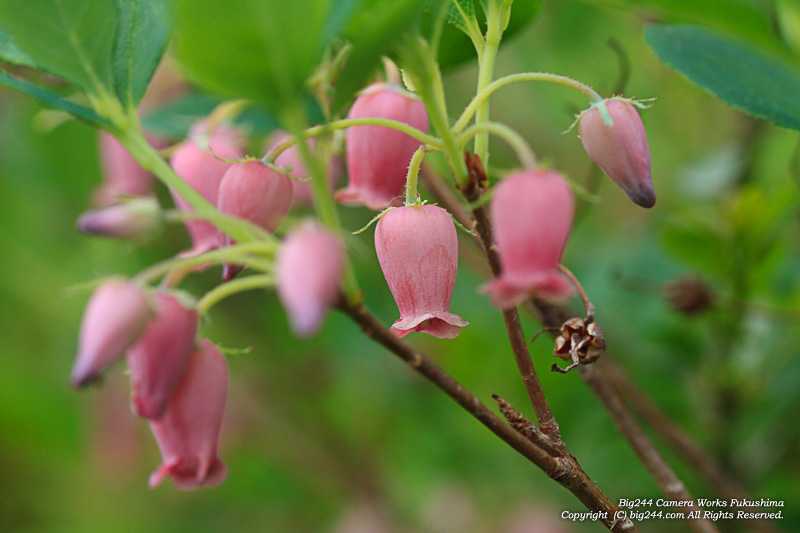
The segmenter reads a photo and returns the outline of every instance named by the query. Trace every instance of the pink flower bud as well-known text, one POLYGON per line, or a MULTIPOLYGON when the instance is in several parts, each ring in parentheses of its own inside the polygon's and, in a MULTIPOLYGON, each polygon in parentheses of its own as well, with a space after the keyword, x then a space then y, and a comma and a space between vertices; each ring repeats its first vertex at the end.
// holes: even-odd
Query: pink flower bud
POLYGON ((227 470, 224 464, 218 457, 218 450, 228 385, 228 369, 226 359, 210 341, 201 340, 197 351, 193 352, 182 381, 170 400, 163 417, 150 423, 162 455, 162 464, 150 475, 149 486, 155 489, 168 474, 180 490, 189 490, 204 486, 217 486, 227 478, 227 470))
POLYGON ((320 326, 329 307, 334 304, 339 295, 340 284, 344 266, 344 254, 339 239, 327 230, 312 224, 306 224, 287 236, 277 256, 276 263, 277 290, 279 298, 287 310, 293 330, 299 335, 306 336, 315 332, 320 326))
MULTIPOLYGON (((217 204, 219 185, 226 171, 230 168, 231 164, 215 158, 214 156, 230 159, 245 156, 240 146, 242 139, 237 133, 229 129, 221 128, 214 132, 208 144, 203 143, 202 121, 194 126, 189 138, 174 153, 170 162, 176 173, 213 205, 217 204)), ((201 220, 191 220, 184 223, 192 239, 193 245, 191 249, 182 253, 181 257, 190 257, 217 248, 219 244, 218 232, 215 226, 209 222, 201 220)), ((171 191, 177 207, 185 211, 193 211, 192 207, 174 191, 171 191)))
POLYGON ((133 390, 132 399, 132 409, 139 416, 150 419, 157 419, 161 417, 170 399, 183 376, 193 350, 198 321, 197 313, 193 310, 183 307, 175 297, 167 294, 157 294, 158 305, 156 315, 151 321, 141 338, 128 350, 127 358, 133 390))
POLYGON ((455 226, 450 216, 444 209, 431 205, 399 207, 386 213, 379 221, 375 233, 375 244, 378 259, 386 280, 400 311, 400 318, 392 325, 392 332, 400 338, 414 331, 423 331, 439 338, 455 338, 468 323, 449 310, 457 273, 458 244, 455 226))
POLYGON ((104 181, 103 185, 94 193, 94 203, 98 205, 108 205, 118 201, 120 196, 144 196, 151 193, 154 182, 153 176, 146 170, 141 167, 138 163, 117 140, 114 136, 102 130, 99 135, 99 145, 104 181))
MULTIPOLYGON (((383 126, 356 126, 348 128, 346 136, 346 154, 349 183, 346 189, 336 192, 336 200, 349 205, 365 205, 372 209, 380 210, 391 204, 400 206, 409 162, 421 143, 407 134, 383 126)), ((376 83, 365 89, 356 100, 347 118, 360 118, 373 117, 397 120, 410 125, 424 132, 428 132, 428 117, 422 102, 412 95, 397 87, 383 83, 376 83)))
POLYGON ((150 317, 150 311, 146 297, 140 288, 126 280, 117 279, 104 282, 99 286, 90 299, 85 310, 79 336, 78 354, 72 370, 70 380, 73 387, 82 387, 96 380, 105 369, 123 356, 124 351, 142 335, 150 317))
MULTIPOLYGON (((280 167, 290 167, 292 177, 307 180, 310 176, 297 144, 282 152, 276 159, 274 164, 280 167)), ((312 205, 313 201, 312 186, 310 181, 298 181, 292 178, 293 196, 293 205, 306 207, 312 205)), ((341 180, 343 171, 341 159, 334 155, 330 160, 327 175, 328 183, 331 189, 338 185, 341 180)), ((268 147, 273 147, 290 136, 284 132, 277 132, 268 139, 268 147)), ((307 140, 309 148, 313 154, 315 152, 316 140, 312 138, 307 140)))
POLYGON ((581 141, 588 155, 633 202, 645 208, 651 207, 657 202, 651 179, 651 164, 649 148, 646 133, 639 114, 631 103, 617 100, 606 100, 605 104, 614 123, 612 127, 605 123, 598 109, 594 106, 581 117, 579 127, 581 141))
POLYGON ((94 235, 122 239, 133 239, 152 232, 158 225, 160 221, 160 208, 157 201, 150 197, 138 197, 104 208, 87 211, 80 216, 77 223, 78 227, 82 232, 94 235))
POLYGON ((502 269, 501 275, 482 288, 489 293, 492 305, 501 308, 509 308, 532 296, 555 302, 563 302, 571 297, 574 289, 569 280, 555 268, 559 263, 571 229, 574 207, 573 195, 567 183, 556 171, 526 171, 507 176, 497 186, 491 201, 491 218, 502 269))
MULTIPOLYGON (((258 161, 234 164, 226 172, 220 184, 217 205, 221 212, 248 220, 272 233, 287 215, 292 203, 292 180, 287 175, 280 173, 258 161)), ((223 281, 230 281, 244 268, 237 265, 225 264, 223 268, 223 281)), ((231 237, 220 231, 218 236, 220 248, 233 244, 231 237)))

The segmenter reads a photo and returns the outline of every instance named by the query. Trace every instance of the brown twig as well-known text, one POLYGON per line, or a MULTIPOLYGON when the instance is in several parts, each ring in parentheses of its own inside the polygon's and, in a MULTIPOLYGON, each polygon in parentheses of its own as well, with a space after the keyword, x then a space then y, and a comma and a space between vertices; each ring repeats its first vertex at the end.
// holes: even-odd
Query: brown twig
MULTIPOLYGON (((526 338, 522 329, 517 308, 513 307, 502 311, 512 351, 527 393, 536 413, 540 431, 552 441, 554 446, 559 446, 561 439, 558 425, 548 404, 529 353, 526 338)), ((486 255, 493 276, 499 276, 501 267, 498 254, 494 246, 488 211, 485 206, 481 205, 472 209, 473 229, 477 235, 486 255)), ((475 157, 471 158, 467 157, 466 160, 471 179, 469 185, 462 193, 469 203, 477 201, 484 192, 481 184, 487 181, 479 158, 475 157)))
MULTIPOLYGON (((694 499, 674 472, 658 452, 649 438, 624 404, 621 398, 603 375, 596 365, 582 365, 579 369, 580 374, 595 394, 603 403, 611 415, 616 427, 626 439, 649 472, 663 493, 671 500, 693 502, 685 509, 693 512, 698 511, 703 515, 702 509, 694 503, 694 499)), ((690 530, 700 533, 710 533, 718 531, 715 525, 709 519, 691 519, 685 518, 690 530)))
POLYGON ((336 307, 346 314, 360 326, 366 335, 382 345, 401 359, 411 368, 437 386, 498 437, 575 495, 590 511, 601 513, 597 518, 608 528, 617 531, 638 532, 637 527, 628 519, 614 519, 618 509, 602 492, 582 469, 575 458, 568 454, 558 456, 525 436, 537 438, 542 432, 522 434, 487 408, 482 402, 420 351, 397 338, 361 304, 351 304, 342 297, 336 307))
MULTIPOLYGON (((666 440, 667 444, 687 462, 697 473, 711 484, 717 494, 727 499, 747 499, 747 493, 743 488, 722 466, 719 462, 696 443, 678 426, 645 394, 641 391, 613 360, 603 359, 597 362, 598 367, 605 377, 633 408, 643 418, 666 440)), ((763 520, 753 520, 752 525, 757 531, 768 532, 777 531, 772 525, 763 520)))
MULTIPOLYGON (((677 477, 661 456, 651 441, 616 392, 600 372, 589 366, 583 366, 580 375, 602 402, 611 415, 617 427, 646 466, 662 491, 667 497, 692 500, 691 496, 677 477)), ((466 227, 472 224, 488 259, 491 272, 496 276, 500 270, 499 259, 493 245, 488 214, 484 207, 477 207, 472 213, 474 220, 470 220, 465 214, 456 207, 460 203, 452 192, 432 185, 438 179, 427 170, 424 175, 429 188, 442 195, 436 198, 457 217, 464 217, 460 222, 466 227)), ((545 327, 559 328, 568 314, 564 308, 534 299, 529 303, 545 327)), ((475 202, 482 193, 479 185, 480 180, 476 179, 471 182, 472 188, 462 192, 468 201, 475 202)), ((716 527, 708 520, 689 520, 689 526, 696 531, 716 531, 716 527)), ((515 337, 507 320, 507 326, 513 347, 515 337)), ((519 319, 515 308, 516 325, 520 333, 519 319)), ((526 375, 522 365, 518 362, 521 374, 526 375)), ((519 360, 518 354, 515 350, 515 358, 519 360)))

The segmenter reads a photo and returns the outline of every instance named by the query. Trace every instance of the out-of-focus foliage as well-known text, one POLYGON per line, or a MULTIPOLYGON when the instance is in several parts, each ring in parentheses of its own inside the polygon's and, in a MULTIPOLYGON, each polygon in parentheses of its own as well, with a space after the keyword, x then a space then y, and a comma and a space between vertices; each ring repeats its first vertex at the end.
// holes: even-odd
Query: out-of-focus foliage
MULTIPOLYGON (((232 379, 221 452, 231 477, 219 488, 182 494, 168 484, 149 492, 146 475, 158 464, 158 452, 146 425, 129 415, 126 377, 118 366, 101 388, 77 394, 66 386, 86 291, 65 291, 67 287, 114 273, 129 275, 188 246, 183 228, 171 226, 156 240, 142 247, 79 236, 72 223, 89 205, 90 191, 100 183, 95 130, 52 111, 17 93, 0 91, 0 441, 0 531, 206 532, 227 531, 319 532, 402 531, 449 532, 598 531, 597 523, 567 523, 558 518, 563 510, 581 511, 575 498, 487 432, 439 392, 392 358, 341 315, 331 314, 320 336, 304 342, 292 337, 274 293, 263 291, 238 296, 215 307, 201 333, 225 346, 254 350, 229 357, 232 379)), ((799 428, 794 421, 800 401, 800 313, 797 133, 745 116, 698 89, 659 62, 642 37, 645 20, 700 23, 756 41, 773 40, 770 2, 727 2, 719 9, 688 13, 690 2, 605 3, 547 2, 536 19, 500 50, 497 75, 526 70, 556 71, 589 83, 606 96, 617 82, 618 60, 606 43, 613 36, 628 54, 632 72, 625 94, 659 99, 642 114, 649 137, 658 202, 652 210, 639 209, 606 181, 599 182, 600 204, 582 213, 567 247, 565 262, 583 282, 605 330, 611 354, 675 421, 743 479, 753 497, 785 500, 783 531, 800 529, 799 428), (715 295, 715 307, 694 317, 675 312, 663 297, 668 283, 686 276, 701 278, 715 295)), ((471 322, 453 342, 420 335, 408 337, 487 403, 496 392, 532 417, 508 344, 501 316, 477 293, 484 261, 465 236, 452 310, 471 322)), ((610 498, 660 498, 657 489, 579 376, 550 374, 552 344, 541 337, 531 349, 545 390, 570 449, 610 498)), ((581 182, 594 171, 574 134, 560 135, 586 100, 557 86, 520 85, 502 89, 492 103, 492 118, 518 129, 541 157, 581 182)), ((370 230, 348 241, 367 303, 388 326, 398 315, 375 259, 370 230)), ((476 69, 466 65, 445 79, 451 116, 457 116, 474 90, 476 69)), ((656 437, 656 442, 697 497, 713 497, 712 491, 656 437)), ((341 208, 345 228, 356 230, 374 216, 368 210, 341 208)), ((199 294, 218 282, 218 269, 189 278, 186 288, 199 294)), ((502 143, 492 142, 493 173, 517 163, 502 143)), ((648 531, 685 531, 683 523, 655 520, 642 525, 648 531)), ((540 325, 523 315, 525 332, 531 336, 540 325)), ((259 43, 246 61, 259 62, 259 43)), ((723 522, 722 528, 741 531, 739 523, 723 522)))

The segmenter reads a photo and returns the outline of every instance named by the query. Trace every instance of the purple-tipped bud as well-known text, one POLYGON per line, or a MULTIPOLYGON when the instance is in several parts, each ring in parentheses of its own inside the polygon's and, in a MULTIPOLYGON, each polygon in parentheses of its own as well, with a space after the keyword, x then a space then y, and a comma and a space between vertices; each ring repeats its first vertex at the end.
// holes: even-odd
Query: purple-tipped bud
POLYGON ((141 289, 128 281, 117 279, 104 282, 98 287, 90 299, 85 310, 79 336, 78 353, 71 373, 70 382, 76 388, 84 386, 96 380, 103 371, 123 356, 125 350, 137 340, 144 332, 151 314, 146 297, 141 289))
POLYGON ((484 287, 484 291, 489 293, 492 305, 503 309, 512 307, 533 296, 554 302, 564 302, 572 296, 574 289, 569 280, 556 268, 559 263, 571 229, 574 207, 573 194, 565 180, 555 171, 527 171, 511 175, 502 180, 497 186, 491 201, 491 221, 501 263, 501 275, 484 287))
POLYGON ((193 310, 184 308, 174 296, 163 294, 157 294, 157 306, 156 315, 150 322, 141 338, 127 351, 127 358, 133 390, 132 397, 132 409, 139 416, 150 419, 157 419, 162 416, 172 395, 183 377, 193 350, 198 321, 197 313, 193 310))
POLYGON ((614 123, 612 127, 605 123, 597 106, 586 112, 580 119, 579 130, 581 141, 588 155, 633 202, 645 208, 651 207, 657 202, 651 179, 651 164, 649 148, 646 133, 638 112, 631 103, 617 100, 606 100, 605 105, 614 123))
POLYGON ((226 359, 210 341, 201 340, 197 351, 191 354, 191 359, 181 382, 171 399, 163 417, 150 423, 162 455, 162 463, 149 478, 149 488, 156 488, 168 474, 180 490, 189 490, 205 486, 209 487, 219 485, 227 478, 227 469, 218 456, 218 450, 228 385, 228 369, 226 359))
POLYGON ((93 235, 121 239, 133 239, 151 233, 160 223, 160 206, 154 198, 148 197, 137 197, 109 207, 91 210, 84 213, 78 219, 77 225, 81 232, 93 235))
POLYGON ((287 311, 292 328, 298 335, 307 336, 317 331, 321 324, 329 307, 334 304, 338 297, 344 265, 344 254, 339 239, 327 230, 312 224, 306 224, 287 236, 278 254, 276 261, 277 293, 287 311))
MULTIPOLYGON (((154 183, 154 179, 151 173, 141 167, 138 163, 117 140, 114 136, 102 130, 99 135, 99 145, 104 182, 102 186, 95 191, 93 200, 96 205, 107 205, 115 203, 122 196, 144 196, 150 194, 154 183)), ((152 141, 151 144, 157 144, 152 141)))
MULTIPOLYGON (((390 205, 400 205, 405 183, 408 165, 415 151, 421 143, 407 134, 383 126, 357 126, 348 128, 346 136, 346 155, 349 185, 336 193, 336 200, 349 205, 365 205, 371 209, 380 210, 390 205)), ((429 120, 422 101, 398 87, 383 83, 376 83, 365 89, 356 100, 348 115, 350 119, 372 117, 391 119, 406 123, 424 132, 428 132, 429 120)))
POLYGON ((444 209, 431 205, 399 207, 386 213, 379 221, 375 233, 375 243, 378 260, 400 312, 400 317, 393 325, 391 331, 400 338, 414 331, 426 332, 439 338, 456 338, 461 328, 469 324, 460 317, 450 312, 450 304, 457 273, 458 244, 455 226, 450 216, 444 209))
MULTIPOLYGON (((201 134, 203 121, 194 126, 189 138, 174 153, 170 162, 176 173, 213 205, 217 204, 219 185, 225 173, 232 165, 213 157, 215 156, 228 159, 241 158, 245 155, 241 148, 242 138, 232 130, 221 128, 214 132, 207 144, 202 142, 204 135, 201 134)), ((191 257, 219 247, 218 229, 209 222, 202 220, 189 220, 184 223, 193 243, 192 248, 182 253, 181 257, 191 257)), ((177 207, 185 211, 193 211, 192 207, 174 191, 171 191, 177 207)))
MULTIPOLYGON (((295 178, 307 180, 310 176, 298 146, 294 145, 281 153, 275 160, 275 165, 282 167, 291 167, 291 175, 295 178)), ((312 186, 310 181, 298 181, 292 178, 293 196, 293 205, 302 207, 311 206, 313 202, 312 186)), ((326 178, 331 189, 337 186, 341 180, 343 171, 341 159, 334 155, 330 160, 326 178)), ((269 138, 267 144, 268 148, 275 146, 289 136, 286 132, 277 132, 269 138)), ((316 139, 307 139, 308 148, 315 154, 316 139)))

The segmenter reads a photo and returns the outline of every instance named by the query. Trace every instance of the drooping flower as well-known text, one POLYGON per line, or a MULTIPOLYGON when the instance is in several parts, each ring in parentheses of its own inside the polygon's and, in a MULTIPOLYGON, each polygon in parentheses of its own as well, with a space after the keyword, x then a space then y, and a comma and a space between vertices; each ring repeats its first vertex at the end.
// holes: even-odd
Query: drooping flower
POLYGON ((136 197, 110 206, 85 212, 78 219, 77 226, 82 232, 98 236, 121 239, 133 239, 152 232, 158 225, 160 221, 160 208, 158 202, 153 197, 136 197))
MULTIPOLYGON (((394 129, 382 126, 356 126, 348 128, 346 136, 346 156, 348 175, 348 186, 336 193, 336 200, 349 205, 365 205, 371 209, 380 210, 390 205, 399 205, 403 193, 408 166, 413 154, 421 143, 412 137, 394 129)), ((347 118, 360 118, 373 117, 391 119, 406 123, 424 132, 428 131, 429 121, 424 105, 414 96, 398 87, 384 83, 376 83, 364 90, 356 100, 347 118)))
POLYGON ((306 336, 315 332, 321 324, 329 307, 333 305, 338 297, 344 265, 344 257, 341 243, 338 238, 327 230, 312 223, 304 225, 287 236, 276 258, 277 293, 288 313, 293 330, 299 335, 306 336))
POLYGON ((556 171, 525 171, 505 177, 497 186, 491 201, 491 221, 501 263, 501 275, 484 287, 484 291, 489 293, 492 305, 501 308, 510 308, 532 296, 555 302, 564 302, 572 296, 574 290, 569 280, 556 268, 559 263, 571 229, 574 207, 573 195, 567 183, 556 171))
POLYGON ((606 100, 605 105, 614 124, 610 126, 605 123, 597 107, 593 107, 581 117, 579 127, 580 138, 588 155, 633 202, 645 208, 651 207, 657 202, 651 179, 651 161, 646 133, 638 112, 631 103, 617 100, 606 100))
MULTIPOLYGON (((243 158, 244 154, 241 148, 243 140, 237 132, 228 128, 219 128, 208 139, 203 130, 205 122, 201 121, 193 127, 187 140, 172 155, 170 162, 176 173, 210 203, 216 207, 220 182, 231 164, 215 158, 215 156, 227 159, 243 158)), ((182 253, 181 257, 191 257, 219 247, 218 229, 209 222, 202 220, 187 220, 184 224, 192 240, 192 248, 182 253)), ((192 207, 172 189, 172 195, 178 208, 185 211, 193 211, 192 207)))
POLYGON ((201 340, 197 350, 193 352, 182 380, 170 401, 163 416, 150 424, 162 455, 162 464, 150 475, 149 486, 155 489, 168 474, 179 489, 188 490, 219 485, 227 476, 227 469, 218 456, 218 449, 227 393, 228 379, 228 369, 226 359, 209 340, 201 340))
MULTIPOLYGON (((154 183, 154 178, 150 172, 142 168, 114 136, 102 130, 99 134, 99 148, 104 179, 103 185, 95 191, 93 198, 94 203, 101 206, 109 205, 117 202, 121 196, 144 196, 151 193, 154 183)), ((156 145, 160 143, 151 139, 150 143, 156 145)))
POLYGON ((127 280, 114 279, 105 282, 96 289, 86 306, 80 331, 77 357, 72 370, 70 380, 73 387, 82 387, 96 380, 103 371, 123 356, 125 350, 135 342, 144 332, 151 314, 146 296, 140 288, 127 280))
POLYGON ((140 339, 128 350, 126 358, 128 363, 133 391, 132 398, 132 409, 139 416, 150 419, 156 419, 162 416, 171 397, 182 378, 194 348, 195 335, 197 331, 198 319, 196 311, 183 306, 174 295, 158 293, 156 315, 150 322, 140 339))
POLYGON ((439 338, 455 338, 468 323, 449 310, 457 273, 458 244, 455 226, 450 216, 444 209, 431 205, 398 207, 386 213, 378 222, 375 233, 375 246, 380 265, 400 312, 400 318, 392 325, 392 332, 400 338, 414 331, 423 331, 439 338))
MULTIPOLYGON (((291 175, 295 178, 308 180, 310 176, 298 146, 294 145, 281 153, 275 160, 275 165, 282 167, 291 167, 291 175)), ((293 205, 302 207, 311 206, 313 202, 312 186, 310 181, 298 181, 292 178, 293 196, 293 205)), ((339 184, 343 171, 341 159, 334 155, 330 160, 326 176, 330 187, 333 188, 339 184)), ((285 132, 276 132, 268 139, 267 144, 268 150, 284 140, 290 135, 285 132)), ((315 153, 316 139, 312 138, 306 141, 313 155, 315 153)))

